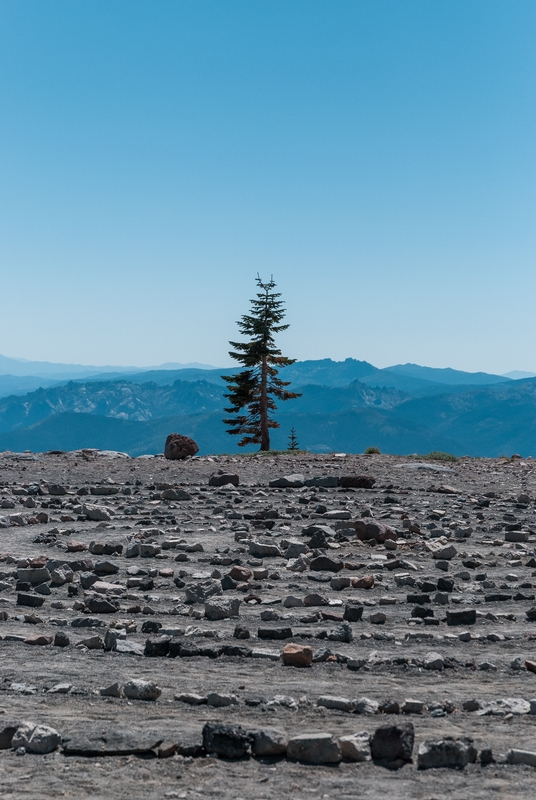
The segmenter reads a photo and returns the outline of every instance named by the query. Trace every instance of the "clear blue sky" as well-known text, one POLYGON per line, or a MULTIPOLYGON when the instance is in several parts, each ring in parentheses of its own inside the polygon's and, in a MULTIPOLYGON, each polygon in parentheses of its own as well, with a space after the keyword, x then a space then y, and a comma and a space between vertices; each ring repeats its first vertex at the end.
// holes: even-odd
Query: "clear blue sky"
POLYGON ((1 0, 0 15, 0 354, 41 360, 142 365, 174 361, 227 364, 228 339, 237 337, 235 320, 247 310, 257 271, 266 279, 272 272, 286 301, 291 328, 279 340, 286 354, 299 358, 360 358, 381 366, 407 361, 472 370, 536 369, 535 168, 536 2, 527 0, 1 0))

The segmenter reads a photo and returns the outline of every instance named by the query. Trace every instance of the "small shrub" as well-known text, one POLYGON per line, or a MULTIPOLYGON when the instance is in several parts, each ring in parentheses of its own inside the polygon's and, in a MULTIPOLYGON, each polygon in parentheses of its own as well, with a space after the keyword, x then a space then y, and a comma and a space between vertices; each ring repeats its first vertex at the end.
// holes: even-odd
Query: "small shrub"
POLYGON ((376 447, 369 447, 365 449, 364 454, 367 455, 380 455, 381 453, 380 449, 376 447))
POLYGON ((428 454, 422 457, 423 458, 428 460, 432 460, 450 462, 456 462, 459 460, 455 455, 441 451, 433 451, 428 454))

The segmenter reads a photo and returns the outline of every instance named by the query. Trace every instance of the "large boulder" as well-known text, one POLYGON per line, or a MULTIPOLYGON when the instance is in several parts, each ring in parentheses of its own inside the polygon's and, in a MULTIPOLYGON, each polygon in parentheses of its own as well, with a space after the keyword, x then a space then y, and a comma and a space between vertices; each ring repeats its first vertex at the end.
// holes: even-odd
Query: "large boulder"
POLYGON ((168 434, 165 445, 164 454, 166 459, 175 460, 182 460, 195 455, 199 450, 197 443, 191 438, 175 433, 168 434))

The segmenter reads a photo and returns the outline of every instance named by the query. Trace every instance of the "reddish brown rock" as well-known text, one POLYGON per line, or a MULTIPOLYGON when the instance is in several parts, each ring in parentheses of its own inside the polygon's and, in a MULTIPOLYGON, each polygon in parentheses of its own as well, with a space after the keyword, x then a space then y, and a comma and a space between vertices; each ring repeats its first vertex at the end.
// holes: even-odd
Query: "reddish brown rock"
POLYGON ((370 589, 374 587, 374 577, 371 575, 366 575, 360 578, 352 578, 352 587, 355 588, 370 589))
POLYGON ((252 571, 247 568, 235 565, 228 574, 233 580, 241 582, 246 582, 250 580, 252 576, 252 571))
POLYGON ((44 635, 36 635, 28 638, 24 640, 24 643, 30 645, 46 646, 52 644, 53 638, 52 636, 44 635))
POLYGON ((166 568, 168 567, 159 570, 159 576, 165 578, 172 578, 174 575, 174 570, 171 568, 166 568))
POLYGON ((176 460, 183 460, 194 455, 198 452, 199 448, 196 442, 191 438, 175 433, 168 434, 165 445, 164 453, 165 459, 176 460))
POLYGON ((308 667, 312 664, 313 652, 312 647, 306 645, 304 646, 292 643, 290 643, 284 647, 282 655, 283 664, 296 667, 308 667))
POLYGON ((348 523, 347 527, 355 528, 357 537, 362 541, 374 539, 379 543, 383 543, 388 539, 395 541, 397 540, 397 534, 392 528, 377 520, 372 518, 368 519, 361 519, 354 522, 348 523))
POLYGON ((28 567, 33 568, 43 568, 47 562, 48 558, 45 554, 37 557, 29 559, 28 563, 28 567))
POLYGON ((88 550, 88 546, 84 543, 79 541, 72 540, 67 542, 67 552, 80 552, 88 550))

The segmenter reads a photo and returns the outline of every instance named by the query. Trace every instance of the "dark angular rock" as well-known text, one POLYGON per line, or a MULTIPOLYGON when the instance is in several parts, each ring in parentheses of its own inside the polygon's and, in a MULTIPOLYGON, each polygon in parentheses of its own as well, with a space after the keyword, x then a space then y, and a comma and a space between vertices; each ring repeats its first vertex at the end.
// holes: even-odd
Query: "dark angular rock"
POLYGON ((48 486, 49 494, 53 496, 62 496, 67 494, 67 489, 62 485, 56 484, 52 484, 48 486))
POLYGON ((229 590, 235 590, 238 584, 230 575, 225 575, 221 580, 222 590, 226 591, 229 590))
POLYGON ((339 480, 338 476, 318 476, 305 480, 305 486, 312 487, 336 488, 339 484, 339 480))
POLYGON ((382 701, 379 706, 379 712, 387 714, 400 714, 400 703, 397 701, 389 698, 382 701))
POLYGON ((90 589, 93 584, 99 580, 99 576, 91 572, 83 572, 80 576, 80 584, 82 589, 86 590, 90 589))
POLYGON ((214 722, 207 722, 203 728, 203 746, 207 753, 216 753, 219 757, 227 759, 239 759, 249 754, 253 740, 253 734, 247 731, 238 725, 231 725, 214 722))
POLYGON ((162 623, 158 622, 155 620, 145 620, 142 625, 141 630, 142 633, 151 634, 157 633, 162 627, 162 623))
POLYGON ((116 613, 119 609, 119 602, 111 599, 107 599, 100 595, 94 594, 85 598, 85 603, 88 610, 92 613, 100 614, 105 613, 116 613))
POLYGON ((292 638, 293 635, 291 627, 281 627, 279 628, 258 628, 258 638, 266 640, 270 639, 275 640, 282 640, 292 638))
MULTIPOLYGON (((182 658, 183 657, 197 657, 201 655, 201 648, 195 645, 183 642, 181 642, 178 655, 182 658)), ((172 649, 170 644, 170 657, 172 654, 172 649)), ((173 652, 175 652, 175 648, 173 648, 173 652)))
POLYGON ((10 721, 9 722, 3 721, 3 722, 0 728, 0 750, 10 749, 13 737, 16 732, 20 726, 21 723, 10 721))
POLYGON ((416 606, 412 609, 411 616, 413 618, 419 618, 423 619, 434 616, 433 609, 422 606, 416 606))
POLYGON ((234 630, 233 634, 234 638, 241 640, 249 639, 251 635, 249 630, 245 627, 241 625, 237 625, 234 630))
POLYGON ((45 601, 45 599, 43 596, 26 593, 18 593, 17 598, 17 605, 35 608, 41 607, 45 601))
POLYGON ((94 564, 91 559, 79 559, 66 562, 70 568, 73 572, 84 571, 89 571, 93 570, 94 564))
POLYGON ((437 587, 438 591, 445 592, 449 593, 453 591, 455 585, 453 580, 447 578, 439 577, 437 583, 437 587))
POLYGON ((310 565, 310 569, 316 571, 324 571, 339 572, 343 567, 343 562, 329 558, 328 556, 319 556, 312 560, 310 565))
POLYGON ((414 726, 410 721, 396 725, 388 725, 377 728, 371 738, 371 754, 374 761, 382 762, 386 764, 399 761, 404 762, 411 762, 414 743, 414 726))
POLYGON ((362 619, 363 611, 364 606, 360 606, 351 604, 346 604, 344 614, 344 619, 349 622, 356 622, 362 619))
POLYGON ((359 488, 372 489, 376 481, 372 476, 364 475, 347 475, 339 477, 339 486, 346 488, 359 488))
POLYGON ((480 762, 482 766, 486 766, 495 763, 495 760, 493 756, 492 748, 486 747, 481 750, 480 755, 480 762))
POLYGON ((250 648, 245 647, 236 645, 225 645, 223 649, 222 655, 233 657, 250 657, 252 652, 250 648))
POLYGON ((207 658, 214 659, 219 658, 222 654, 224 649, 224 645, 208 645, 203 647, 199 647, 199 655, 207 658))
POLYGON ((72 620, 71 626, 75 628, 82 628, 103 627, 107 624, 103 621, 94 617, 84 616, 86 617, 78 617, 72 620))
POLYGON ((169 636, 164 636, 160 637, 146 639, 144 654, 150 657, 166 657, 169 653, 171 640, 169 636))
POLYGON ((476 609, 461 609, 463 610, 447 611, 446 614, 447 625, 451 626, 472 625, 476 623, 476 609))
POLYGON ((101 575, 107 575, 116 574, 119 570, 119 566, 109 561, 100 561, 95 563, 93 570, 96 574, 101 575))
POLYGON ((431 600, 429 594, 408 594, 407 597, 407 603, 418 605, 425 605, 430 604, 431 600))
POLYGON ((209 486, 219 487, 230 484, 239 487, 239 475, 235 473, 230 473, 220 472, 212 475, 209 479, 209 486))
POLYGON ((70 640, 68 635, 63 631, 59 631, 55 633, 54 642, 54 646, 59 647, 65 647, 70 644, 70 640))

